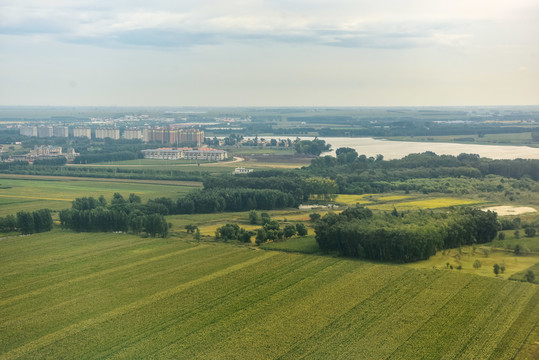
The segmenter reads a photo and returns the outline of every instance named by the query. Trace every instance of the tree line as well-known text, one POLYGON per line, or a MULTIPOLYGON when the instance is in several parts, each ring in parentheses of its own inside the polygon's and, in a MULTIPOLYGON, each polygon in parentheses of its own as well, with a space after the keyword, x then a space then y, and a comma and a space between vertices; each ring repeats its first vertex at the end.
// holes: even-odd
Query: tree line
POLYGON ((410 262, 427 259, 441 249, 492 241, 496 235, 498 227, 497 213, 468 208, 453 210, 448 213, 431 213, 422 211, 405 213, 394 212, 374 215, 369 209, 356 205, 339 214, 329 213, 316 222, 315 229, 317 243, 322 251, 335 251, 344 256, 364 258, 375 260, 397 262, 410 262))
POLYGON ((20 211, 15 215, 8 215, 5 217, 0 217, 0 232, 6 232, 19 231, 23 234, 30 234, 51 231, 54 223, 53 222, 50 209, 41 209, 32 212, 24 211, 20 211))
POLYGON ((302 176, 294 172, 259 171, 244 175, 232 175, 216 177, 211 177, 204 180, 203 184, 205 190, 216 189, 231 189, 240 188, 257 189, 261 190, 266 189, 271 189, 290 194, 295 198, 298 204, 309 199, 311 194, 324 195, 335 194, 338 190, 337 184, 331 179, 315 176, 302 176))
POLYGON ((131 232, 135 234, 145 233, 150 236, 155 237, 166 237, 168 234, 169 226, 162 214, 152 212, 152 208, 141 203, 140 197, 132 193, 127 200, 120 193, 115 193, 110 203, 107 203, 103 196, 98 199, 91 197, 78 198, 73 201, 71 209, 66 209, 59 212, 60 223, 63 228, 67 228, 79 232, 131 232))
POLYGON ((447 155, 438 155, 432 152, 427 152, 419 154, 410 154, 400 159, 385 161, 382 156, 372 157, 360 155, 352 148, 339 148, 336 152, 336 157, 326 156, 313 159, 310 166, 302 169, 302 173, 330 178, 338 184, 338 193, 383 192, 398 189, 390 182, 411 180, 421 178, 435 179, 451 177, 482 178, 488 175, 495 175, 522 180, 528 178, 539 181, 539 160, 525 159, 503 160, 494 160, 480 157, 474 154, 461 154, 457 156, 447 155))

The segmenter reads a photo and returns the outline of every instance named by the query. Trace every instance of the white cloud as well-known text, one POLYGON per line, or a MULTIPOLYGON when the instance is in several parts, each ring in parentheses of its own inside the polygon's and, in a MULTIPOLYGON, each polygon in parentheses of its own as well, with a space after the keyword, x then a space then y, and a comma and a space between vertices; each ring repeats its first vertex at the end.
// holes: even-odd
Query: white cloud
MULTIPOLYGON (((152 41, 155 47, 186 46, 233 41, 248 41, 254 38, 277 42, 302 42, 323 45, 353 47, 392 47, 401 48, 437 45, 457 45, 470 35, 461 30, 464 20, 484 18, 495 15, 505 2, 495 1, 484 11, 463 11, 464 4, 458 0, 454 7, 440 6, 446 2, 428 1, 413 1, 404 7, 400 1, 383 1, 375 6, 363 1, 353 5, 338 0, 333 2, 323 1, 312 2, 296 1, 290 3, 257 1, 235 1, 233 6, 223 7, 220 2, 204 1, 186 3, 178 8, 174 2, 161 2, 162 9, 157 9, 153 6, 129 6, 123 2, 96 2, 92 3, 59 1, 45 2, 25 1, 2 7, 0 33, 7 34, 49 34, 57 40, 107 46, 133 45, 132 36, 154 39, 165 35, 166 41, 152 41)), ((151 46, 143 40, 139 45, 151 46)))

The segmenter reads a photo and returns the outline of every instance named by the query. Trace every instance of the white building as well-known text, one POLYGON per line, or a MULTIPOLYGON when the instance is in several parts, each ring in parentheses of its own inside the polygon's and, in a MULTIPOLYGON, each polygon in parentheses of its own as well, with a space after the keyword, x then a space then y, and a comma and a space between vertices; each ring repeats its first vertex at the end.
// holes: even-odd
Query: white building
POLYGON ((142 139, 142 130, 134 128, 129 128, 124 130, 123 137, 125 139, 142 139))
POLYGON ((68 137, 69 135, 69 130, 67 126, 54 126, 53 129, 53 136, 56 137, 68 137))
POLYGON ((185 159, 208 160, 221 161, 227 159, 227 152, 223 150, 219 150, 208 148, 197 148, 199 149, 187 150, 184 153, 185 159))
POLYGON ((235 170, 233 172, 234 175, 243 174, 247 174, 253 172, 253 169, 249 169, 242 167, 237 167, 239 168, 235 168, 235 170))
POLYGON ((141 151, 146 159, 152 159, 173 160, 184 159, 184 149, 172 148, 159 148, 157 149, 147 149, 141 151))
POLYGON ((20 131, 20 135, 25 136, 32 136, 37 137, 37 126, 21 126, 20 131))
POLYGON ((120 138, 120 133, 119 129, 115 128, 96 128, 95 133, 95 138, 98 139, 102 139, 109 138, 117 140, 120 138))
POLYGON ((74 137, 85 137, 89 139, 91 139, 91 129, 87 127, 75 127, 74 130, 74 137))
POLYGON ((197 149, 185 148, 160 148, 156 149, 149 149, 140 151, 144 154, 144 158, 151 159, 176 160, 180 159, 201 160, 221 161, 227 159, 227 152, 223 150, 217 150, 209 148, 201 148, 197 149))
POLYGON ((53 130, 52 126, 48 126, 42 125, 44 126, 40 126, 37 131, 38 133, 38 137, 52 137, 53 135, 53 130))

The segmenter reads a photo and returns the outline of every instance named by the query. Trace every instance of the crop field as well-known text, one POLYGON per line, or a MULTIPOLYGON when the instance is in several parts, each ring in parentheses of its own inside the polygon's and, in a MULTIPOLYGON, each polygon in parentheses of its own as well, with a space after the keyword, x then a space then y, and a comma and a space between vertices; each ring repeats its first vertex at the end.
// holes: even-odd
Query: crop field
POLYGON ((271 358, 418 359, 489 359, 534 358, 537 354, 537 333, 534 329, 539 321, 539 289, 536 285, 441 270, 424 270, 323 256, 259 250, 244 247, 209 243, 193 244, 175 238, 155 239, 118 234, 77 234, 58 230, 54 232, 0 239, 0 359, 38 358, 177 359, 271 358))
POLYGON ((484 203, 484 200, 452 197, 434 197, 417 194, 413 196, 409 195, 392 195, 370 194, 355 195, 341 194, 336 197, 335 202, 340 204, 351 205, 359 204, 364 205, 371 209, 382 210, 386 211, 391 210, 395 207, 399 210, 426 209, 444 208, 454 206, 476 205, 484 203))
POLYGON ((282 241, 273 242, 261 245, 261 248, 267 250, 278 250, 288 252, 296 252, 310 254, 319 253, 320 249, 315 239, 314 234, 309 236, 297 237, 292 238, 282 241))
POLYGON ((435 255, 426 260, 416 262, 407 264, 408 267, 429 269, 434 268, 447 270, 448 265, 453 267, 453 271, 457 271, 490 277, 495 277, 493 270, 494 264, 505 264, 506 270, 502 275, 501 273, 496 277, 506 279, 517 273, 525 270, 539 262, 539 255, 536 253, 531 253, 527 255, 517 256, 512 252, 508 252, 500 249, 492 249, 486 246, 478 246, 474 251, 471 246, 461 247, 461 250, 455 249, 440 251, 435 255), (477 269, 473 267, 473 263, 477 260, 481 262, 481 267, 477 269), (456 270, 459 265, 463 268, 456 270), (486 254, 483 249, 488 249, 486 254))
MULTIPOLYGON (((167 217, 167 221, 171 223, 173 233, 180 233, 185 232, 185 226, 191 224, 198 226, 201 235, 213 238, 217 228, 229 223, 234 223, 247 230, 255 230, 263 227, 260 224, 256 225, 250 224, 248 220, 248 212, 228 212, 226 213, 200 214, 172 215, 167 217)), ((314 230, 310 227, 308 212, 301 212, 297 210, 276 210, 267 212, 273 219, 279 221, 282 229, 290 220, 293 225, 298 221, 304 222, 307 227, 309 234, 314 234, 314 230)), ((265 211, 258 211, 259 215, 265 211)), ((254 237, 251 238, 254 242, 254 237)))
POLYGON ((415 201, 397 202, 393 202, 381 204, 371 205, 367 207, 378 210, 391 210, 395 207, 399 210, 424 209, 428 209, 443 208, 455 206, 477 205, 483 203, 483 201, 475 199, 453 198, 432 198, 434 199, 419 200, 415 201))
MULTIPOLYGON (((487 245, 500 248, 504 248, 508 246, 513 248, 517 245, 523 246, 527 248, 533 252, 539 252, 539 236, 531 237, 524 237, 516 238, 514 235, 514 230, 507 230, 503 231, 499 231, 505 233, 506 237, 504 241, 497 240, 484 245, 487 245)), ((520 233, 523 233, 523 230, 521 228, 520 233)))
POLYGON ((71 201, 78 197, 89 196, 98 197, 103 194, 109 201, 115 192, 119 192, 125 197, 134 192, 144 200, 164 196, 176 197, 193 189, 193 186, 169 185, 125 181, 89 180, 73 180, 69 179, 49 180, 32 180, 0 177, 0 216, 14 214, 19 210, 31 211, 43 208, 58 210, 70 207, 71 201))
POLYGON ((345 194, 340 194, 336 196, 335 202, 348 205, 363 204, 368 204, 372 203, 372 201, 368 199, 365 198, 374 194, 353 195, 345 194))
POLYGON ((513 274, 510 278, 511 280, 524 281, 528 281, 525 277, 526 271, 531 270, 535 275, 536 276, 534 282, 535 284, 539 284, 539 262, 528 268, 518 273, 513 274))

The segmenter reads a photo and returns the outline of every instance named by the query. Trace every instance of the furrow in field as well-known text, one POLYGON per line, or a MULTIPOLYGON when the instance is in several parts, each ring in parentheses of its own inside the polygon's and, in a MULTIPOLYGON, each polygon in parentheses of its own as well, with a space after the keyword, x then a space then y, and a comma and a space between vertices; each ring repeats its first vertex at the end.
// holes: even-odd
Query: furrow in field
MULTIPOLYGON (((103 241, 87 243, 81 237, 80 244, 71 244, 60 249, 56 246, 52 249, 44 247, 41 242, 34 242, 25 245, 27 250, 30 245, 32 249, 32 254, 21 250, 17 255, 19 260, 12 254, 2 254, 2 261, 10 264, 9 268, 0 267, 3 275, 0 281, 0 285, 3 290, 0 294, 1 299, 15 294, 21 290, 35 289, 47 283, 63 281, 64 279, 73 277, 73 273, 83 273, 88 270, 92 272, 96 270, 84 268, 86 261, 91 267, 95 267, 95 258, 99 257, 101 267, 117 264, 119 260, 115 253, 150 244, 156 240, 137 241, 135 237, 124 238, 120 241, 113 239, 111 234, 107 234, 103 241), (111 258, 108 264, 101 260, 103 255, 111 258), (81 247, 73 252, 74 246, 81 247), (44 255, 54 253, 54 256, 44 255), (60 255, 65 251, 67 255, 60 255)), ((63 243, 62 239, 57 239, 57 243, 63 243)), ((79 234, 71 234, 78 237, 79 234)))
MULTIPOLYGON (((200 300, 186 304, 187 298, 164 299, 167 301, 185 304, 181 308, 173 305, 161 304, 172 310, 160 314, 144 328, 136 329, 136 334, 125 341, 109 349, 99 355, 110 358, 113 353, 115 358, 131 358, 137 354, 142 354, 146 357, 154 357, 157 351, 178 342, 183 342, 187 337, 205 327, 223 321, 227 321, 245 308, 250 306, 259 299, 267 296, 265 289, 269 287, 273 288, 281 279, 294 278, 298 272, 303 273, 305 268, 309 268, 316 262, 317 258, 309 258, 278 256, 257 264, 243 270, 241 276, 231 276, 204 284, 181 295, 193 297, 200 300)), ((152 309, 140 309, 141 314, 134 313, 131 318, 146 315, 142 312, 153 313, 152 309)), ((132 319, 125 319, 131 323, 132 319)))
POLYGON ((163 299, 180 293, 194 286, 222 277, 273 256, 276 254, 266 252, 243 262, 233 265, 221 270, 171 288, 141 299, 127 305, 121 306, 94 318, 83 321, 49 334, 8 352, 0 355, 0 359, 12 359, 19 358, 27 354, 34 352, 42 347, 50 345, 62 339, 75 333, 81 332, 90 327, 99 325, 117 318, 137 309, 157 302, 163 299))
POLYGON ((496 294, 503 290, 502 283, 492 283, 491 279, 448 273, 445 279, 453 285, 447 287, 458 289, 447 303, 437 311, 433 317, 409 337, 409 339, 394 351, 390 358, 397 359, 410 358, 438 359, 444 356, 452 357, 463 346, 462 341, 467 337, 463 335, 463 326, 466 327, 471 321, 488 303, 496 294), (457 285, 467 279, 466 285, 460 289, 457 285))
POLYGON ((532 299, 535 291, 534 287, 521 287, 514 289, 512 296, 508 297, 505 302, 503 308, 495 310, 487 319, 482 326, 483 331, 471 337, 469 342, 460 354, 458 354, 458 358, 488 359, 498 343, 517 318, 521 309, 526 307, 527 303, 532 299))
MULTIPOLYGON (((211 349, 223 349, 222 343, 230 340, 231 334, 237 334, 241 339, 245 339, 249 343, 256 344, 257 342, 250 341, 251 329, 255 326, 272 323, 265 317, 272 316, 279 312, 285 302, 289 308, 298 303, 298 298, 302 298, 307 295, 312 283, 318 283, 318 287, 324 285, 318 281, 337 279, 342 273, 346 273, 348 267, 338 259, 323 257, 313 257, 317 260, 307 264, 290 276, 283 277, 259 289, 250 300, 251 304, 240 309, 229 317, 199 329, 177 343, 173 344, 159 352, 159 357, 180 352, 187 357, 211 357, 208 351, 214 351, 211 349), (245 335, 239 334, 246 331, 245 335)), ((256 349, 252 347, 248 351, 256 354, 256 349)), ((282 254, 279 256, 300 256, 300 255, 282 254)), ((236 347, 238 354, 242 354, 241 348, 236 347)), ((247 352, 242 355, 248 357, 247 352)), ((277 332, 272 332, 273 337, 277 332)))
POLYGON ((201 247, 201 251, 185 253, 156 262, 150 263, 115 273, 105 275, 58 289, 54 292, 48 292, 38 297, 14 304, 10 307, 3 307, 0 314, 5 320, 0 326, 0 348, 7 351, 6 346, 12 348, 23 344, 67 326, 71 323, 78 322, 97 316, 116 307, 125 305, 148 294, 154 294, 172 286, 183 283, 219 270, 221 265, 225 268, 228 264, 242 261, 251 255, 231 247, 223 249, 211 247, 201 247))
POLYGON ((115 272, 122 271, 146 264, 193 251, 202 248, 197 246, 170 253, 141 260, 127 264, 92 273, 87 275, 81 276, 51 285, 40 288, 32 291, 6 298, 0 300, 0 307, 3 307, 12 303, 19 302, 24 299, 38 295, 47 292, 79 282, 101 277, 115 272))
MULTIPOLYGON (((233 298, 219 306, 207 310, 189 319, 184 323, 178 325, 177 330, 186 335, 175 339, 170 339, 169 344, 161 349, 156 349, 157 354, 150 357, 165 357, 174 354, 181 354, 186 357, 193 357, 202 352, 204 348, 227 338, 230 334, 238 332, 245 327, 245 322, 255 319, 273 309, 269 304, 274 304, 274 299, 284 292, 288 292, 298 284, 314 274, 322 274, 329 268, 339 263, 338 259, 322 257, 312 257, 313 260, 303 264, 293 271, 275 276, 270 271, 271 280, 261 286, 257 286, 249 293, 240 293, 238 298, 233 298), (206 319, 210 321, 200 323, 197 318, 206 319), (220 316, 223 311, 227 316, 220 316)), ((303 256, 279 253, 278 259, 291 257, 299 260, 303 256)), ((245 279, 238 279, 243 283, 245 279)), ((128 355, 122 358, 129 358, 128 355)))
POLYGON ((327 343, 313 344, 312 350, 306 352, 304 358, 327 358, 338 352, 342 358, 367 358, 363 353, 371 350, 370 341, 377 341, 371 337, 375 333, 384 338, 388 336, 387 327, 395 322, 394 314, 400 313, 411 303, 427 289, 439 282, 442 276, 441 272, 433 272, 409 271, 400 278, 388 284, 383 289, 357 305, 344 321, 338 324, 337 328, 327 330, 324 334, 319 334, 323 338, 327 338, 327 343))
POLYGON ((251 313, 247 312, 245 317, 238 320, 233 328, 234 332, 209 348, 194 347, 189 355, 201 358, 219 358, 223 353, 225 357, 234 357, 234 350, 243 357, 249 357, 262 352, 267 353, 271 357, 276 357, 288 351, 297 344, 302 342, 356 305, 359 300, 383 286, 376 275, 382 270, 387 270, 381 277, 387 280, 393 279, 401 274, 402 270, 398 268, 387 267, 383 265, 363 264, 356 261, 340 260, 342 261, 308 277, 286 290, 276 294, 263 303, 259 304, 251 313), (265 341, 260 341, 262 335, 265 341), (225 353, 220 349, 226 349, 225 353))
POLYGON ((514 357, 518 358, 518 355, 523 347, 529 336, 533 331, 535 327, 539 326, 539 292, 537 288, 535 288, 534 296, 528 302, 526 306, 519 310, 519 317, 515 320, 511 326, 506 332, 504 336, 498 343, 491 355, 489 359, 497 359, 510 358, 514 357))

